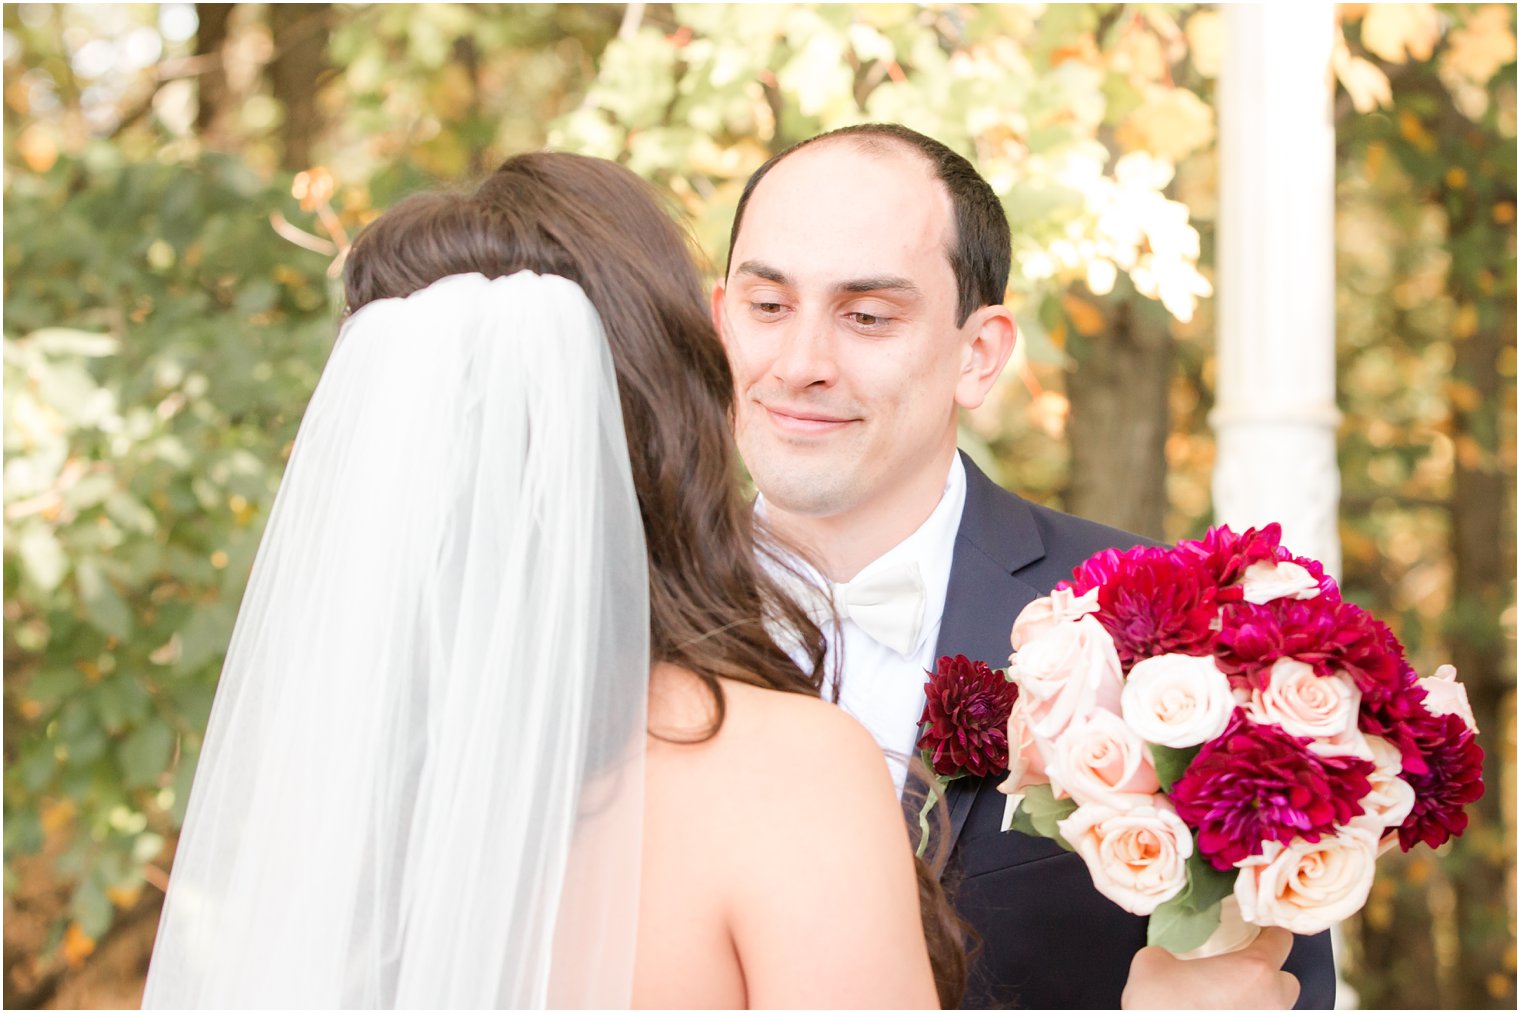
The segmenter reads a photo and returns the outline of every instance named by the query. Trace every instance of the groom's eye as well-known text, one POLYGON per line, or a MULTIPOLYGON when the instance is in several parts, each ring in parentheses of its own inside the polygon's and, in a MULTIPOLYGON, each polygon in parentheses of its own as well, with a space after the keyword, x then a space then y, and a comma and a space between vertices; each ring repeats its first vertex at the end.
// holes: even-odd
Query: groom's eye
POLYGON ((891 318, 871 313, 855 311, 846 315, 856 324, 864 328, 879 328, 890 322, 891 318))
POLYGON ((752 312, 759 316, 766 317, 771 317, 779 315, 784 309, 782 304, 774 302, 752 302, 750 305, 752 312))

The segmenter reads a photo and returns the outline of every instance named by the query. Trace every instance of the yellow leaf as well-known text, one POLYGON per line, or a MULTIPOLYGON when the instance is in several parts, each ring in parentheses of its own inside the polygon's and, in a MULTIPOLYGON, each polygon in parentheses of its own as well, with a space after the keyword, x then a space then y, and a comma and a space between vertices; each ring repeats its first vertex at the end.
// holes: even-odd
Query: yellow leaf
POLYGON ((77 923, 71 922, 66 931, 61 946, 65 959, 70 966, 76 968, 80 967, 86 958, 94 952, 96 945, 95 941, 87 935, 77 923))
POLYGON ((1420 150, 1428 153, 1434 151, 1436 147, 1436 141, 1416 114, 1408 109, 1402 109, 1399 115, 1399 130, 1402 137, 1420 150))
POLYGON ((1135 84, 1141 86, 1162 82, 1168 79, 1170 70, 1160 39, 1153 33, 1138 25, 1133 24, 1122 36, 1113 56, 1114 69, 1127 73, 1135 84))
POLYGON ((1211 143, 1216 135, 1212 109, 1190 90, 1171 88, 1153 94, 1124 121, 1116 132, 1120 144, 1129 151, 1145 150, 1174 163, 1211 143))
POLYGON ((1514 6, 1506 4, 1486 4, 1461 26, 1450 33, 1443 63, 1445 68, 1476 84, 1485 85, 1501 67, 1516 60, 1517 48, 1513 24, 1514 6))
POLYGON ((1352 100, 1354 106, 1359 113, 1367 113, 1392 104, 1391 85, 1383 71, 1366 59, 1351 55, 1343 39, 1338 41, 1332 62, 1336 75, 1352 100))
POLYGON ((1459 308, 1452 327, 1452 333, 1456 338, 1461 339, 1469 338, 1476 332, 1478 323, 1478 314, 1476 306, 1471 303, 1466 303, 1459 308))
POLYGON ((1088 302, 1068 294, 1062 299, 1063 306, 1069 319, 1080 334, 1090 336, 1097 334, 1105 327, 1106 322, 1103 314, 1099 308, 1088 302))
POLYGON ((1447 171, 1445 175, 1445 181, 1447 186, 1453 189, 1462 189, 1467 185, 1468 177, 1467 172, 1461 166, 1452 166, 1447 171))
POLYGON ((107 897, 117 908, 124 909, 129 908, 136 904, 142 893, 142 882, 127 887, 115 886, 108 888, 105 892, 107 897))
POLYGON ((1193 64, 1200 74, 1207 78, 1217 77, 1221 68, 1225 36, 1222 14, 1214 10, 1200 10, 1192 15, 1186 22, 1185 31, 1193 64))
POLYGON ((50 834, 58 832, 64 829, 72 822, 76 810, 72 801, 66 799, 59 801, 55 801, 44 803, 40 815, 40 821, 45 832, 50 834))
POLYGON ((1406 57, 1421 61, 1429 59, 1440 34, 1440 20, 1434 5, 1425 3, 1407 4, 1375 4, 1368 11, 1362 23, 1362 43, 1372 53, 1387 62, 1396 64, 1405 62, 1406 57))
POLYGON ((17 148, 26 164, 33 172, 42 173, 47 172, 55 163, 59 154, 58 146, 49 129, 39 123, 35 123, 25 129, 17 140, 17 148))

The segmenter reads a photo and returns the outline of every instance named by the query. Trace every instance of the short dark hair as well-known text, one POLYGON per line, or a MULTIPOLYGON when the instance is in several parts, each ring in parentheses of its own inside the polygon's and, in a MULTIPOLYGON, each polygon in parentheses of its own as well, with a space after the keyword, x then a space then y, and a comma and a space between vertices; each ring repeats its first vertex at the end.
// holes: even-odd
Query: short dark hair
POLYGON ((882 150, 892 143, 910 148, 926 159, 938 180, 947 189, 955 214, 955 235, 947 253, 958 288, 957 326, 962 325, 978 307, 1002 304, 1011 266, 1011 238, 1006 215, 996 193, 968 160, 940 142, 897 123, 869 123, 845 127, 809 138, 773 156, 749 177, 738 202, 730 234, 727 273, 748 202, 758 184, 776 164, 801 149, 825 141, 854 139, 864 151, 882 150))

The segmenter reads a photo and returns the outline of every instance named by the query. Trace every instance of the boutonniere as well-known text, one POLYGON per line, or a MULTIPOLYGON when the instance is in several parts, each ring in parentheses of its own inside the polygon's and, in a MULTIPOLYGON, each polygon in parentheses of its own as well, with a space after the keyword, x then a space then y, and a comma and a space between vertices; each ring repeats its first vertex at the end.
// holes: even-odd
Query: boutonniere
POLYGON ((925 764, 932 770, 938 791, 931 791, 919 815, 921 834, 918 852, 922 856, 929 839, 927 816, 950 783, 965 776, 983 777, 1007 774, 1009 762, 1007 733, 1010 714, 1018 695, 1018 687, 1007 679, 1005 673, 959 655, 941 657, 926 684, 926 703, 920 722, 920 735, 916 745, 925 764))

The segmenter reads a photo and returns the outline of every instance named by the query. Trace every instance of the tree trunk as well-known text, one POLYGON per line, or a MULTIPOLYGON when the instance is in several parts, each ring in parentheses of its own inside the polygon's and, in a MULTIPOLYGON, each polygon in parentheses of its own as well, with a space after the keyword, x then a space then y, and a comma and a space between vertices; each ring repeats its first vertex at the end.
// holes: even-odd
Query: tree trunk
MULTIPOLYGON (((1469 696, 1485 750, 1485 797, 1471 808, 1463 861, 1449 864, 1455 896, 1458 947, 1453 1004, 1460 1008, 1514 1008, 1516 995, 1514 974, 1499 973, 1512 953, 1509 929, 1514 914, 1506 900, 1514 895, 1508 875, 1515 845, 1507 837, 1503 809, 1506 726, 1513 716, 1513 650, 1504 637, 1501 616, 1511 598, 1508 582, 1514 573, 1512 496, 1515 478, 1501 464, 1500 416, 1506 383, 1498 366, 1502 352, 1515 336, 1514 289, 1507 286, 1490 298, 1470 290, 1470 280, 1453 270, 1450 287, 1456 305, 1479 308, 1479 325, 1473 335, 1454 341, 1452 429, 1456 447, 1450 529, 1454 588, 1446 642, 1469 696)), ((1453 222, 1453 243, 1493 240, 1493 236, 1459 237, 1453 222)))
POLYGON ((1070 409, 1071 478, 1064 506, 1071 513, 1153 538, 1164 538, 1166 458, 1165 445, 1169 430, 1169 390, 1174 356, 1173 341, 1165 310, 1122 285, 1113 297, 1098 301, 1089 296, 1079 298, 1102 316, 1101 327, 1078 328, 1070 343, 1077 365, 1066 377, 1070 409))
POLYGON ((210 66, 198 79, 198 101, 195 122, 196 135, 203 138, 216 133, 216 124, 226 104, 228 91, 225 70, 222 60, 222 49, 227 38, 230 15, 235 5, 231 3, 199 3, 195 5, 197 19, 197 30, 194 53, 198 59, 204 59, 210 66))
POLYGON ((284 110, 284 119, 280 129, 283 167, 295 171, 306 169, 312 164, 312 152, 320 127, 316 96, 319 80, 325 68, 324 53, 331 8, 329 3, 296 4, 274 3, 268 8, 275 55, 268 70, 274 96, 284 110))

